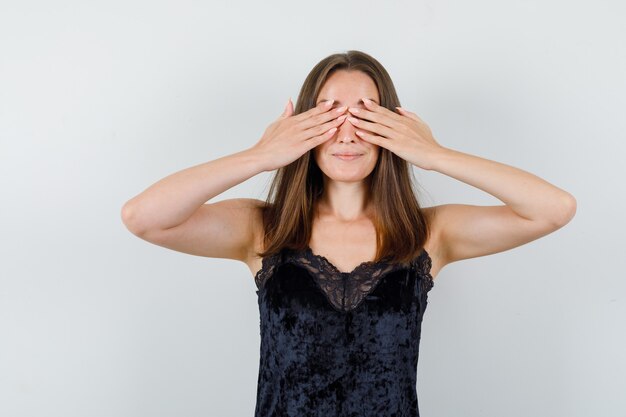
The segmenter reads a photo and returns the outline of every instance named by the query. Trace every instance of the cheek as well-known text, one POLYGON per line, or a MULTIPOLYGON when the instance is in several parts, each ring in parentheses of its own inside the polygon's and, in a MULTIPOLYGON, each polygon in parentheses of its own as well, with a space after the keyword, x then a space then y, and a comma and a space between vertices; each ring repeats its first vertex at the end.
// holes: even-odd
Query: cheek
POLYGON ((319 159, 321 155, 326 153, 326 148, 327 150, 328 144, 326 143, 322 143, 311 150, 313 158, 317 161, 319 159))

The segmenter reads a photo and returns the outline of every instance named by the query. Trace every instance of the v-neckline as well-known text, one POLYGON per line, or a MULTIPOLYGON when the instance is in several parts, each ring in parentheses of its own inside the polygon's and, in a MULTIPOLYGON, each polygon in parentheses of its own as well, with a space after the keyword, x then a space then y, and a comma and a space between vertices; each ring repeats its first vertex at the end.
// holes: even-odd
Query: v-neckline
POLYGON ((427 292, 434 284, 430 274, 431 260, 429 255, 425 248, 408 264, 390 263, 386 257, 379 261, 364 261, 348 272, 342 272, 324 256, 315 253, 307 244, 304 250, 283 250, 271 256, 263 258, 263 265, 255 276, 255 282, 257 286, 256 294, 260 296, 266 287, 266 280, 274 275, 275 268, 282 264, 290 263, 304 267, 311 275, 317 285, 331 305, 339 311, 348 311, 358 306, 366 296, 378 286, 386 275, 397 270, 405 267, 417 272, 421 276, 423 290, 427 292), (358 288, 358 296, 350 297, 351 307, 347 310, 333 295, 345 297, 348 288, 356 291, 358 288))
POLYGON ((364 261, 355 266, 351 271, 343 271, 339 270, 339 268, 323 255, 316 254, 307 243, 305 250, 310 256, 316 258, 320 261, 324 262, 332 271, 339 275, 349 277, 355 275, 355 273, 362 269, 366 267, 370 267, 377 264, 382 264, 387 263, 383 260, 377 261, 364 261))

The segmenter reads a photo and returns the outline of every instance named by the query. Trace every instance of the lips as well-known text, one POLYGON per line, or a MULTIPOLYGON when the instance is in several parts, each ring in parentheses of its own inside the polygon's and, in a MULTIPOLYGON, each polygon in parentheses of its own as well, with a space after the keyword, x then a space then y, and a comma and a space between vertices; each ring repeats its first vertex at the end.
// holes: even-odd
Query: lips
POLYGON ((353 154, 355 153, 348 154, 342 153, 344 154, 334 154, 335 157, 341 160, 346 161, 350 161, 355 160, 361 157, 363 155, 361 154, 353 154))

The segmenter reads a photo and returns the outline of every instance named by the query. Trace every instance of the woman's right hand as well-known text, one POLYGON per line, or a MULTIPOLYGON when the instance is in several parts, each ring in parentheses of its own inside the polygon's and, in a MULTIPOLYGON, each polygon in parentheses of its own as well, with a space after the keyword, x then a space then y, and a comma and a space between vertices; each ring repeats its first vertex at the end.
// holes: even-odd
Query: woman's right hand
POLYGON ((344 106, 330 110, 334 100, 325 101, 303 113, 293 116, 294 108, 290 98, 284 111, 278 119, 268 126, 260 140, 250 149, 262 157, 265 172, 270 171, 287 165, 300 157, 305 153, 333 137, 338 127, 348 115, 344 115, 348 106, 344 106))

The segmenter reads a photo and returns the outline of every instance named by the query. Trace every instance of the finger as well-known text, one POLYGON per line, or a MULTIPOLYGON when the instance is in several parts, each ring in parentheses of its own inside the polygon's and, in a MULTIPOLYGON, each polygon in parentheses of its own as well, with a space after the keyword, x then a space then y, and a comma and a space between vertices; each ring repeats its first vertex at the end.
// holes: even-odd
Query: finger
POLYGON ((325 132, 334 127, 338 128, 345 120, 349 115, 343 115, 339 117, 331 120, 325 123, 313 126, 303 132, 304 138, 307 139, 313 138, 324 133, 325 132))
POLYGON ((380 124, 376 123, 369 122, 365 120, 352 117, 348 117, 348 121, 353 124, 356 128, 360 129, 364 129, 377 134, 386 138, 394 136, 394 129, 388 127, 380 124))
POLYGON ((360 130, 356 130, 356 134, 361 138, 366 141, 379 146, 387 148, 385 147, 389 143, 387 139, 377 135, 371 134, 371 133, 360 130))
POLYGON ((277 122, 288 118, 293 115, 293 106, 291 100, 291 98, 289 98, 282 113, 281 114, 276 120, 277 122))
POLYGON ((334 127, 318 135, 313 137, 306 141, 307 146, 309 150, 321 144, 330 139, 336 134, 337 128, 338 127, 334 127))
MULTIPOLYGON (((349 108, 348 111, 360 120, 366 120, 375 122, 393 129, 398 129, 402 123, 401 116, 395 113, 395 118, 390 118, 386 113, 382 113, 376 112, 361 108, 355 108, 349 108)), ((382 107, 386 110, 386 108, 382 107)))
POLYGON ((313 116, 301 121, 298 127, 303 130, 308 129, 312 127, 320 125, 329 121, 337 118, 343 115, 347 110, 347 106, 342 106, 314 116, 313 116))
POLYGON ((283 112, 279 117, 279 119, 283 119, 290 116, 290 108, 291 98, 289 98, 286 104, 283 112))
POLYGON ((325 112, 328 112, 332 107, 334 99, 330 99, 332 100, 327 100, 319 103, 314 107, 308 110, 297 115, 293 116, 294 120, 301 121, 325 112))
POLYGON ((398 106, 396 108, 401 114, 420 122, 422 122, 422 121, 416 114, 406 110, 398 106))
POLYGON ((366 109, 372 112, 388 116, 392 120, 401 121, 401 116, 396 113, 390 110, 383 106, 379 105, 372 101, 366 98, 361 98, 364 104, 366 109))

